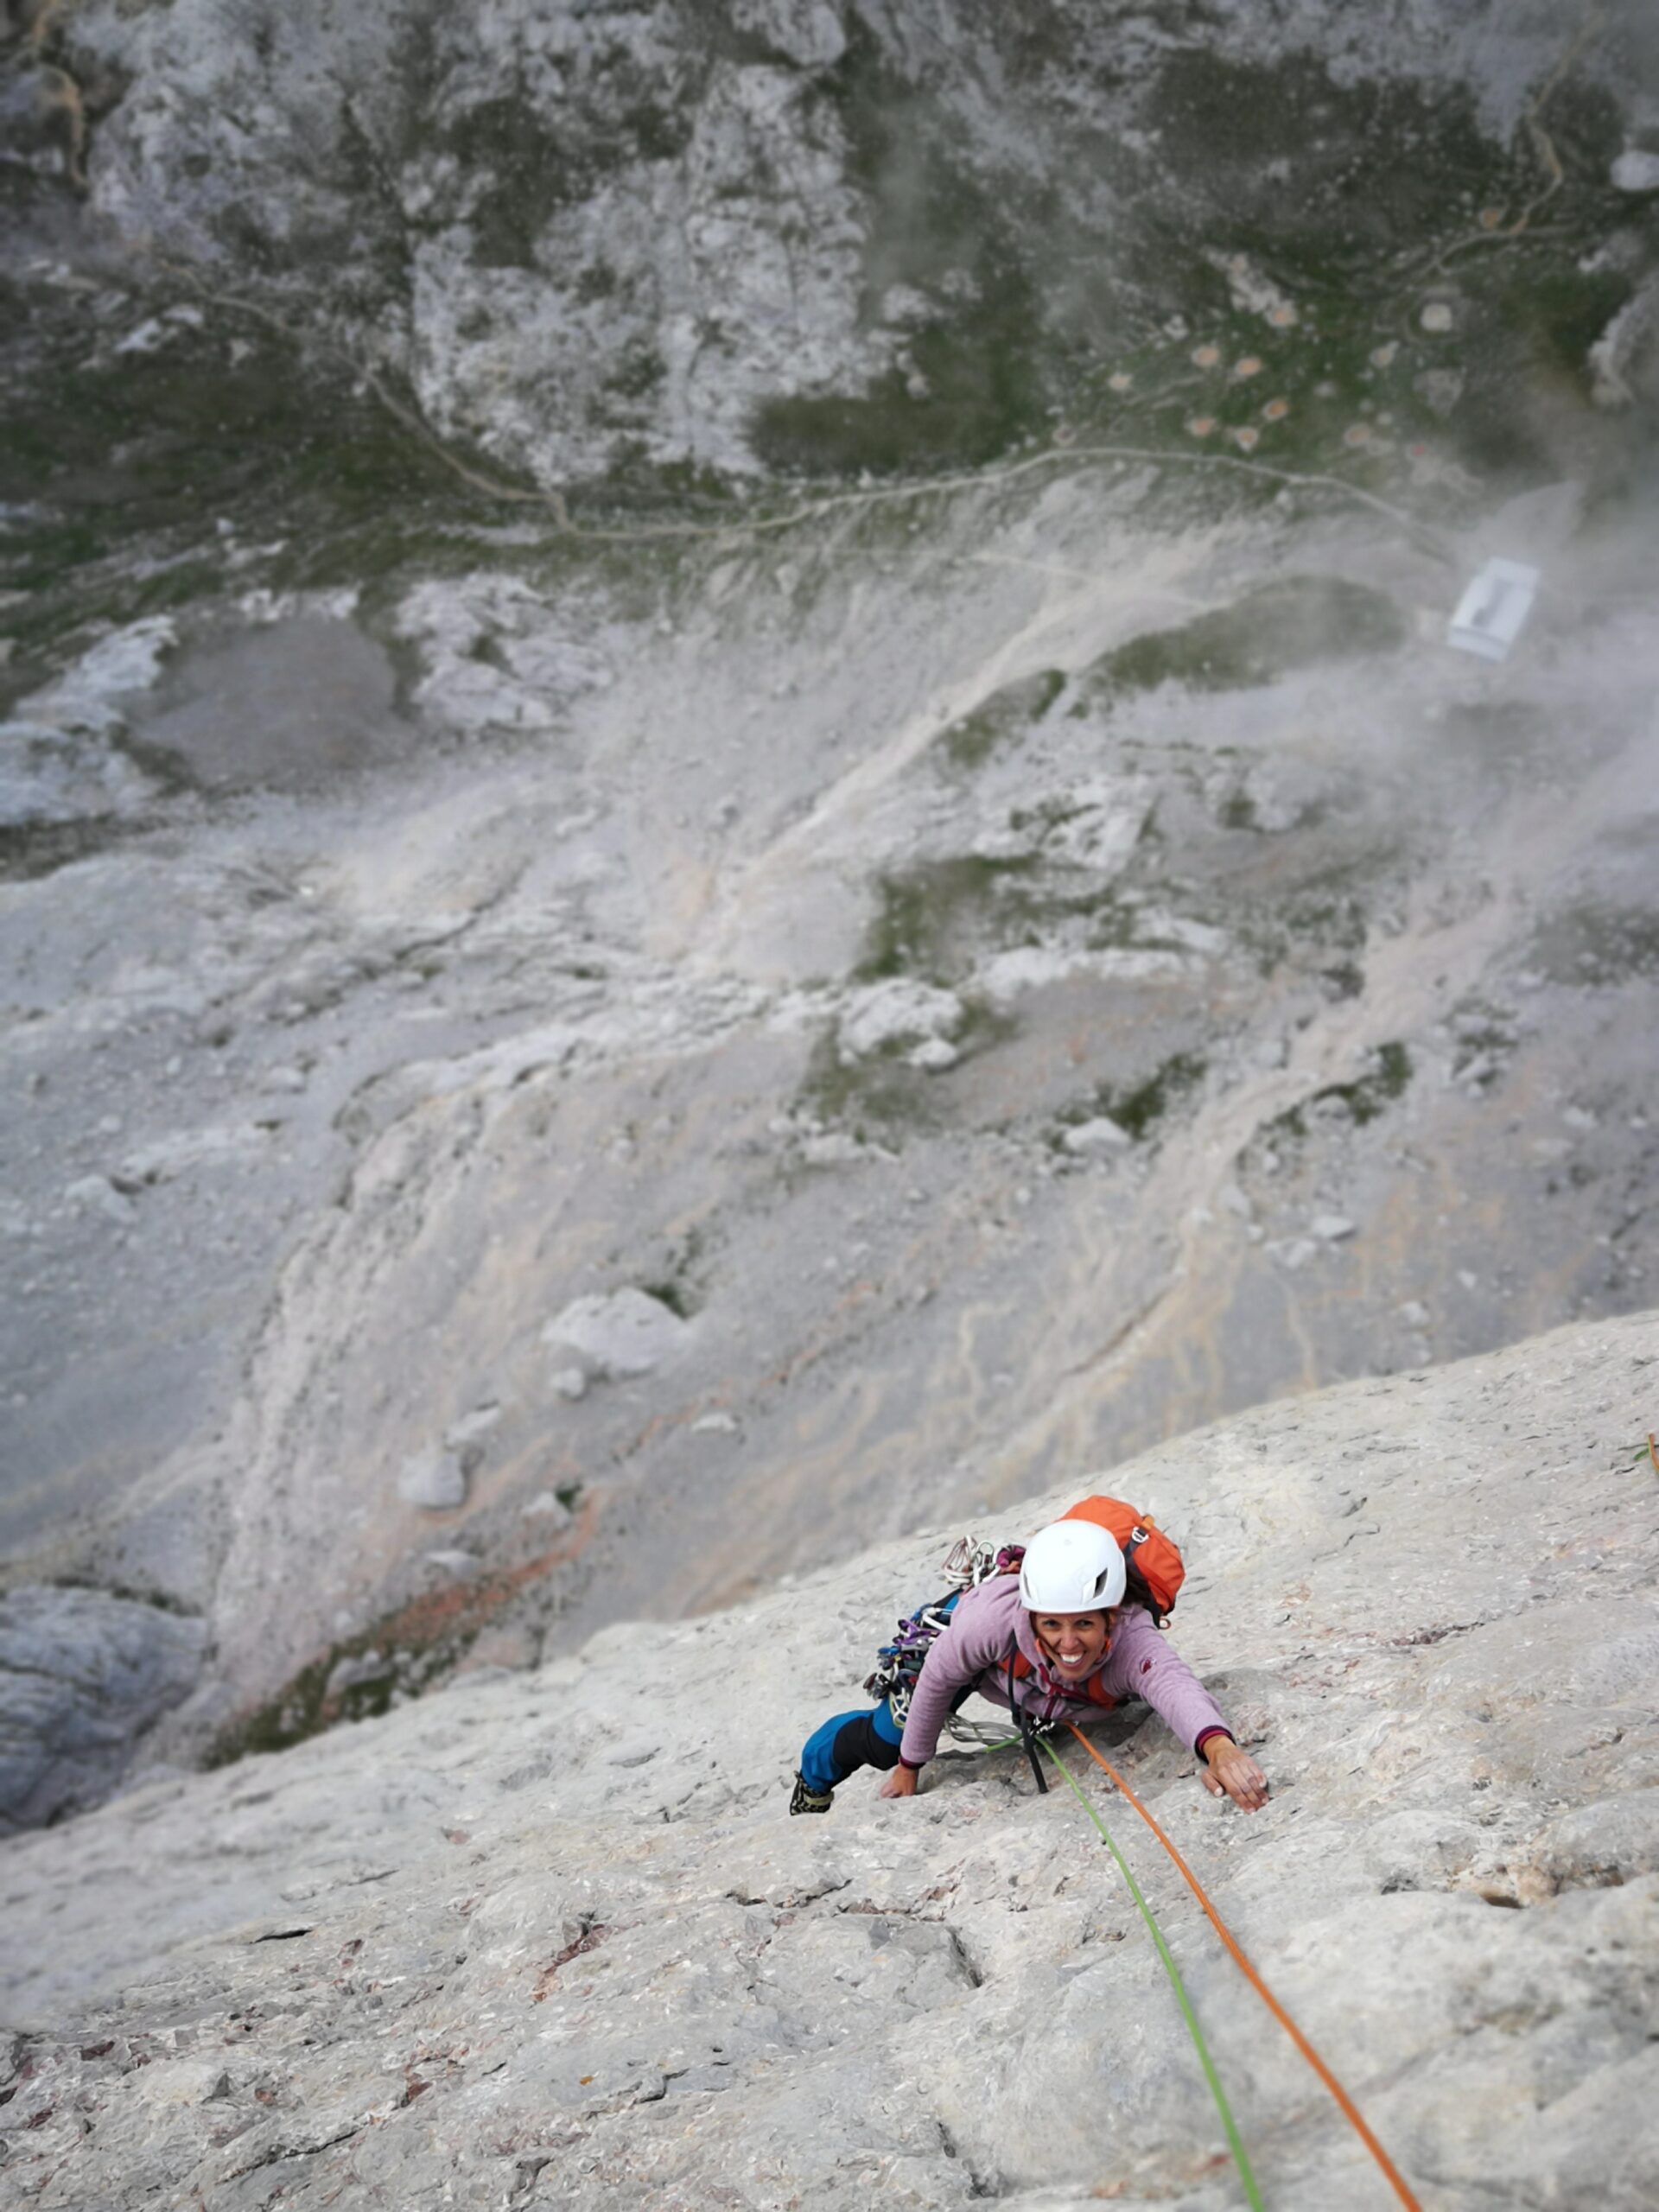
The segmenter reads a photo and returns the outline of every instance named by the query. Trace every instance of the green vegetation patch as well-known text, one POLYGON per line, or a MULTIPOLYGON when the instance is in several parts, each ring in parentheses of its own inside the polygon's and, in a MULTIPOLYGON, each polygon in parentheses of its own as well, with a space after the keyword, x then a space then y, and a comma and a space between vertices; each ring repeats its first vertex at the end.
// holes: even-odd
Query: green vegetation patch
MULTIPOLYGON (((1314 56, 1251 64, 1193 46, 1171 54, 1147 78, 1141 119, 1160 138, 1156 174, 1141 173, 1135 219, 1112 243, 1121 297, 1126 283, 1159 307, 1153 317, 1122 312, 1071 397, 1070 417, 1080 443, 1103 434, 1263 461, 1278 470, 1337 474, 1383 492, 1414 512, 1456 510, 1474 469, 1561 468, 1554 445, 1563 400, 1578 398, 1582 434, 1609 453, 1629 445, 1628 434, 1591 407, 1587 351, 1633 291, 1636 269, 1598 251, 1632 219, 1607 176, 1624 137, 1616 99, 1573 73, 1551 86, 1544 114, 1555 172, 1530 130, 1492 138, 1467 87, 1378 79, 1338 83, 1314 56), (1425 327, 1421 311, 1432 298, 1450 313, 1444 328, 1425 327), (1277 291, 1277 321, 1263 308, 1277 291)), ((1205 480, 1247 501, 1259 491, 1231 472, 1205 480)))
MULTIPOLYGON (((1002 858, 970 854, 922 861, 875 878, 877 904, 852 981, 867 984, 901 976, 957 988, 988 955, 1016 949, 1185 950, 1183 939, 1162 936, 1139 900, 1124 895, 1119 882, 1096 871, 1032 853, 1002 858)), ((1060 800, 1013 812, 1010 824, 1015 830, 1063 823, 1074 810, 1060 800)))
POLYGON ((1413 1073, 1413 1064, 1408 1047, 1401 1041, 1389 1041, 1374 1049, 1369 1072, 1352 1083, 1324 1086, 1301 1104, 1273 1119, 1265 1134, 1301 1139, 1307 1135, 1307 1113, 1328 1101, 1345 1109, 1356 1127, 1372 1122, 1406 1091, 1413 1073))
MULTIPOLYGON (((916 1039, 897 1039, 881 1050, 849 1060, 842 1058, 834 1031, 819 1039, 810 1058, 798 1095, 799 1103, 810 1116, 859 1141, 892 1147, 901 1143, 907 1134, 939 1128, 947 1118, 951 1096, 949 1075, 912 1067, 906 1061, 916 1039)), ((963 1060, 986 1051, 1014 1034, 1014 1020, 969 998, 963 1002, 963 1017, 950 1040, 963 1060)))
MULTIPOLYGON (((1398 858, 1392 840, 1373 841, 1363 830, 1346 841, 1348 857, 1332 865, 1321 865, 1298 882, 1285 886, 1275 876, 1264 882, 1233 880, 1225 891, 1224 909, 1241 943, 1248 947, 1260 975, 1270 978, 1288 964, 1299 973, 1320 976, 1343 996, 1354 996, 1363 982, 1363 960, 1381 881, 1398 858)), ((1327 855, 1340 833, 1328 833, 1319 849, 1327 855)))
POLYGON ((969 966, 990 922, 1000 943, 1011 927, 1034 920, 1040 906, 1026 887, 1038 864, 1033 857, 999 859, 968 855, 918 863, 908 869, 877 877, 878 911, 868 931, 864 952, 854 973, 854 981, 868 983, 902 976, 946 984, 969 966))
POLYGON ((900 363, 874 378, 859 396, 780 394, 761 404, 751 423, 750 442, 761 461, 781 470, 841 474, 982 464, 1047 431, 1055 391, 1056 339, 1046 328, 1046 284, 1032 242, 1047 238, 1055 210, 1054 195, 1034 183, 976 175, 957 158, 953 131, 925 95, 886 67, 876 36, 854 14, 848 18, 842 58, 817 79, 817 96, 830 108, 848 149, 848 167, 870 212, 863 313, 874 324, 888 288, 903 285, 926 300, 931 310, 903 336, 900 363))
POLYGON ((370 1632, 335 1645, 297 1673, 277 1695, 221 1732, 205 1761, 209 1769, 232 1764, 248 1755, 283 1751, 316 1735, 338 1720, 372 1717, 387 1712, 398 1681, 395 1660, 388 1656, 383 1662, 370 1632), (346 1691, 330 1696, 327 1685, 341 1661, 367 1663, 363 1673, 346 1691))
POLYGON ((842 1058, 833 1031, 815 1044, 800 1085, 799 1103, 812 1119, 851 1135, 859 1142, 887 1142, 903 1128, 928 1128, 937 1122, 934 1092, 938 1079, 909 1067, 893 1054, 875 1054, 849 1061, 842 1058))
POLYGON ((1179 1051, 1166 1058, 1150 1075, 1129 1085, 1101 1083, 1060 1112, 1052 1143, 1060 1148, 1065 1130, 1105 1117, 1117 1123, 1136 1144, 1147 1141, 1160 1122, 1180 1099, 1194 1089, 1205 1075, 1206 1062, 1197 1053, 1179 1051))
MULTIPOLYGON (((1135 638, 1094 664, 1073 713, 1086 715, 1103 697, 1176 682, 1205 693, 1266 685, 1289 671, 1399 649, 1409 635, 1405 617, 1387 595, 1338 577, 1290 577, 1248 593, 1231 606, 1200 615, 1186 624, 1135 638)), ((1228 826, 1249 826, 1247 818, 1228 826)))
MULTIPOLYGON (((274 1697, 222 1730, 205 1763, 210 1767, 227 1765, 249 1754, 282 1751, 345 1721, 383 1714, 397 1697, 416 1697, 447 1678, 480 1633, 526 1586, 542 1577, 565 1555, 556 1549, 532 1560, 427 1590, 354 1636, 340 1640, 297 1672, 274 1697)), ((584 1491, 580 1482, 560 1487, 555 1493, 568 1510, 575 1511, 584 1491)))
POLYGON ((1058 670, 1047 670, 1001 688, 976 709, 949 725, 936 741, 950 766, 968 771, 980 766, 1008 740, 1022 736, 1047 714, 1066 685, 1066 676, 1058 670))
MULTIPOLYGON (((30 334, 38 355, 26 380, 9 379, 0 400, 0 504, 11 510, 0 538, 0 588, 28 595, 7 613, 22 664, 97 621, 114 626, 190 606, 256 581, 283 589, 372 582, 401 562, 420 559, 425 574, 457 562, 455 532, 499 511, 463 490, 452 472, 339 371, 297 362, 293 349, 248 325, 250 352, 229 362, 220 337, 184 327, 152 353, 87 355, 86 309, 54 301, 34 315, 30 334), (243 543, 282 542, 255 572, 231 570, 215 523, 223 518, 243 543)), ((0 282, 0 314, 29 315, 38 302, 0 282)), ((155 306, 135 299, 126 312, 137 324, 155 306)))
POLYGON ((890 477, 909 470, 988 464, 1044 423, 1044 396, 1029 340, 1029 303, 1018 272, 1011 265, 988 278, 1002 297, 1019 294, 1026 310, 1004 328, 1002 315, 935 324, 911 338, 906 349, 913 368, 894 367, 873 378, 861 395, 779 395, 760 404, 751 425, 750 443, 763 465, 785 472, 836 475, 863 473, 890 477))
POLYGON ((683 151, 692 132, 695 99, 671 110, 654 99, 647 75, 622 46, 617 51, 607 94, 626 89, 631 78, 634 96, 613 117, 576 100, 567 105, 557 123, 528 95, 522 80, 492 99, 479 103, 450 122, 442 136, 465 177, 484 180, 484 188, 467 202, 467 219, 474 236, 474 259, 483 267, 535 267, 538 238, 558 211, 588 198, 605 175, 637 162, 671 160, 683 151))
POLYGON ((97 816, 60 823, 0 823, 0 880, 26 880, 50 874, 60 868, 138 833, 132 820, 113 816, 97 816))
POLYGON ((668 1246, 652 1280, 641 1281, 639 1287, 683 1320, 690 1321, 699 1310, 702 1301, 698 1282, 704 1270, 700 1264, 705 1258, 704 1232, 695 1224, 668 1246))

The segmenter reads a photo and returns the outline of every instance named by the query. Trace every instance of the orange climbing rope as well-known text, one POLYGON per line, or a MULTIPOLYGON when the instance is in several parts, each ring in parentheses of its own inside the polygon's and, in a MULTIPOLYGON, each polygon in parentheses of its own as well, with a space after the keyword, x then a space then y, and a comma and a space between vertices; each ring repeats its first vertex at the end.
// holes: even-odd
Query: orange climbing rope
POLYGON ((1216 1910, 1188 1866, 1160 1823, 1115 1768, 1102 1755, 1074 1724, 1067 1722, 1072 1734, 1152 1829, 1173 1861, 1236 1964, 1325 2085, 1388 2179, 1400 2201, 1411 2212, 1421 2212, 1421 2205, 1344 2089, 1251 1963, 1216 1910))

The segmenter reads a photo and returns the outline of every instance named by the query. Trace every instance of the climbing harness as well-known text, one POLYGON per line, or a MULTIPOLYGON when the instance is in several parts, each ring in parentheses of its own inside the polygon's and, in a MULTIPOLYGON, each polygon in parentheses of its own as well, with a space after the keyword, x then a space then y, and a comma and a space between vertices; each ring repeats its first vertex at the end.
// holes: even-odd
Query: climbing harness
MULTIPOLYGON (((1408 2212, 1421 2212, 1421 2207, 1342 2085, 1244 1954, 1169 1836, 1122 1777, 1086 1738, 1074 1723, 1067 1722, 1072 1734, 1147 1823, 1174 1863, 1237 1966, 1321 2081, 1372 2156, 1408 2212)), ((1260 2209, 1261 2200, 1247 2158, 1187 1997, 1160 1931, 1115 1840, 1053 1746, 1044 1745, 1104 1838, 1148 1927, 1179 2001, 1216 2103, 1250 2205, 1260 2209)))
POLYGON ((1019 1731, 1019 1738, 1032 1770, 1039 1794, 1047 1794, 1047 1783, 1038 1752, 1039 1745, 1047 1749, 1046 1738, 1052 1730, 1052 1722, 1035 1719, 1016 1699, 1014 1664, 1018 1651, 1011 1650, 1008 1656, 1007 1671, 1007 1692, 1009 1706, 1019 1731))
MULTIPOLYGON (((1051 1693, 1051 1710, 1044 1715, 1033 1715, 1014 1694, 1017 1682, 1032 1675, 1032 1666, 1014 1644, 1011 1646, 1003 1662, 1005 1694, 1039 1794, 1047 1794, 1048 1785, 1037 1746, 1055 1731, 1061 1716, 1052 1709, 1055 1685, 1046 1672, 1039 1676, 1039 1686, 1051 1693)), ((1108 1710, 1117 1707, 1119 1699, 1103 1688, 1098 1671, 1069 1694, 1087 1697, 1090 1702, 1108 1710)), ((1109 1636, 1105 1649, 1109 1652, 1111 1642, 1109 1636)))

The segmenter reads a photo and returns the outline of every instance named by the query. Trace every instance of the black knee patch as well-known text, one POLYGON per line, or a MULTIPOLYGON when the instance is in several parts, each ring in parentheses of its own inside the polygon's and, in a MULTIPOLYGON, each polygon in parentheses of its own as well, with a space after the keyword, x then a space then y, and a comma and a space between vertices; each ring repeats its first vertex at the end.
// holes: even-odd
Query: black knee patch
POLYGON ((837 1732, 833 1742, 833 1756, 839 1779, 843 1779, 860 1768, 867 1765, 888 1771, 899 1763, 899 1747, 878 1734, 870 1715, 865 1714, 848 1722, 837 1732))

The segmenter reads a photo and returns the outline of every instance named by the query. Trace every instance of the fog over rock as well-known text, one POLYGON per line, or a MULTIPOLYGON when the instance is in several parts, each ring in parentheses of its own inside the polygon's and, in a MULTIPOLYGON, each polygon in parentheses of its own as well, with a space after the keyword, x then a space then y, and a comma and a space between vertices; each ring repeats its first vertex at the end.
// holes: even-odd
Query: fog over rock
MULTIPOLYGON (((854 1690, 893 1617, 938 1585, 944 1535, 912 1537, 727 1612, 677 1624, 618 1626, 531 1675, 474 1676, 444 1696, 207 1776, 155 1781, 69 1827, 9 1846, 4 1864, 7 2188, 41 2208, 195 2203, 335 2202, 862 2208, 876 2201, 941 2209, 994 2196, 1034 2212, 1121 2198, 1217 2212, 1240 2197, 1176 2005, 1113 1862, 1064 1788, 1039 1799, 1018 1751, 942 1756, 912 1802, 882 1802, 863 1774, 823 1818, 789 1820, 785 1789, 798 1739, 854 1690)), ((1451 1368, 1359 1382, 1236 1418, 1113 1471, 1112 1486, 1157 1510, 1190 1560, 1173 1633, 1273 1779, 1271 1806, 1248 1818, 1210 1801, 1160 1721, 1129 1707, 1096 1730, 1432 2212, 1491 2204, 1643 2212, 1659 2188, 1659 2062, 1650 2013, 1659 1962, 1659 1480, 1640 1437, 1654 1418, 1658 1316, 1579 1326, 1451 1368)), ((1386 2202, 1386 2185, 1227 1957, 1147 1831, 1063 1738, 1153 1904, 1193 1996, 1268 2203, 1294 2212, 1386 2202)), ((982 1533, 1023 1535, 1085 1486, 1081 1472, 1063 1490, 1000 1510, 982 1533)))

